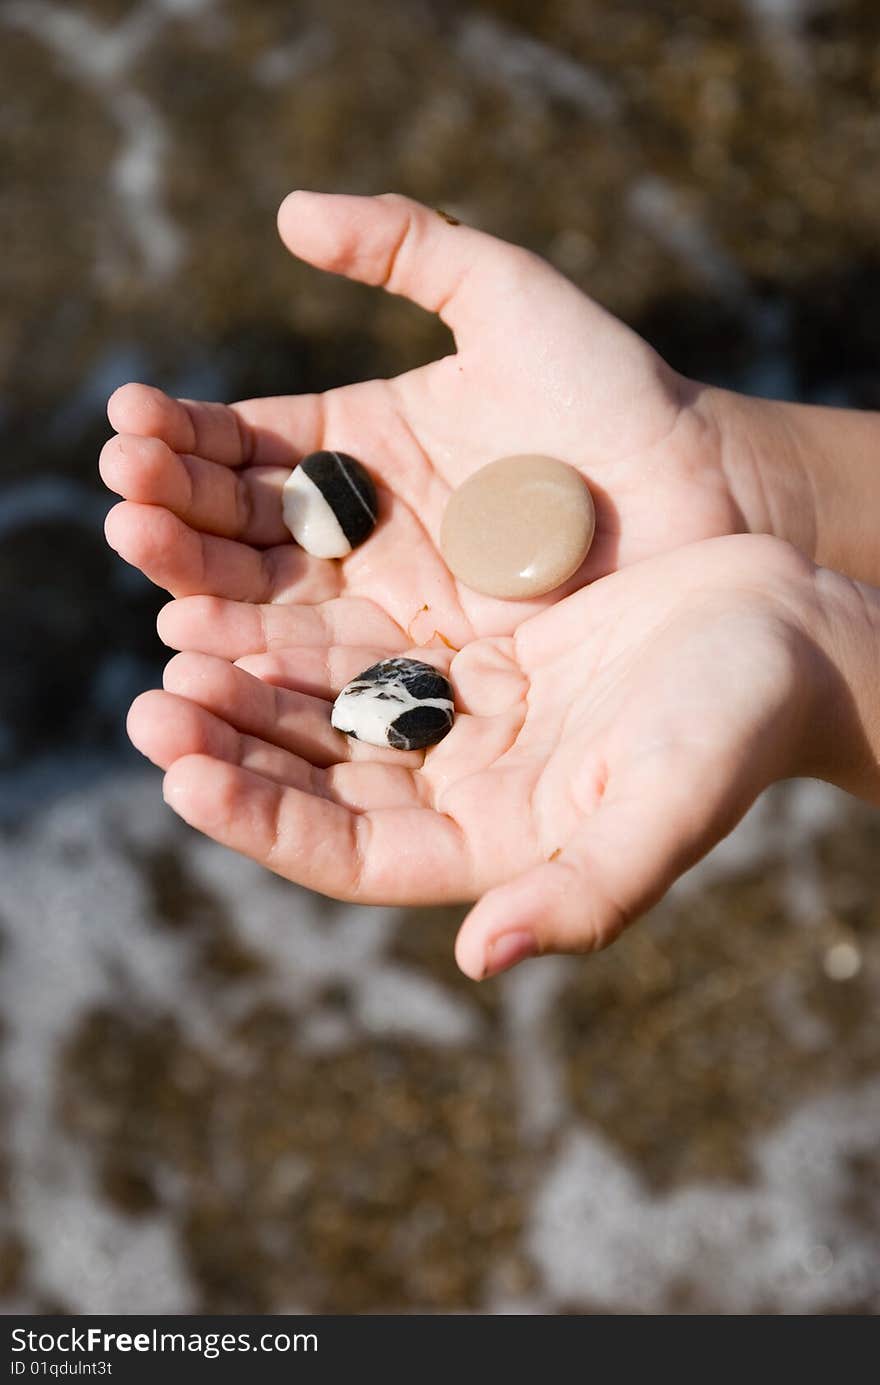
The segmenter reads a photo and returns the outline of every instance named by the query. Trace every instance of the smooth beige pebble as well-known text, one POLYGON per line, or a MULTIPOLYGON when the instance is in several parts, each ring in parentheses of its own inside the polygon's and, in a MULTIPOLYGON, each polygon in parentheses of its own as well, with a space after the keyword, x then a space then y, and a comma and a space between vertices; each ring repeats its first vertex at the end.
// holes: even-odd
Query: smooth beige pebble
POLYGON ((488 464, 471 476, 451 497, 442 522, 440 544, 443 556, 452 573, 469 588, 488 595, 510 599, 536 597, 555 589, 575 572, 589 552, 595 529, 595 507, 586 483, 575 469, 552 457, 530 454, 502 458, 488 464))

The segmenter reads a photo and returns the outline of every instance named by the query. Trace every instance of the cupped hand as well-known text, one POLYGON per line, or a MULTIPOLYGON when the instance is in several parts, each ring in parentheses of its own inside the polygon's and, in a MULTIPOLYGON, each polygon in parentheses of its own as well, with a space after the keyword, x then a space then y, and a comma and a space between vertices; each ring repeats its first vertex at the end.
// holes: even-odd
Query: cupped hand
POLYGON ((107 536, 114 549, 175 596, 205 595, 266 605, 327 604, 327 624, 344 631, 358 627, 388 646, 444 644, 460 649, 476 636, 512 634, 522 621, 602 574, 695 540, 742 530, 746 521, 724 469, 721 434, 697 386, 673 372, 646 343, 537 257, 399 196, 361 197, 296 192, 285 201, 278 216, 281 234, 294 255, 322 268, 387 289, 439 314, 454 333, 456 352, 395 379, 369 381, 326 393, 254 400, 229 406, 176 400, 143 385, 126 385, 110 400, 109 417, 118 434, 105 446, 100 466, 107 485, 125 499, 108 516, 107 536), (592 552, 568 584, 540 600, 500 601, 470 591, 455 582, 438 553, 438 531, 449 494, 474 471, 498 456, 529 452, 550 453, 582 471, 597 504, 597 533, 592 552), (280 493, 289 471, 305 453, 327 446, 363 459, 379 485, 381 522, 369 540, 339 564, 312 559, 292 542, 282 523, 280 493))
POLYGON ((810 768, 805 748, 823 666, 811 629, 821 620, 816 569, 790 547, 770 538, 739 536, 706 541, 620 571, 523 623, 514 636, 476 638, 455 656, 444 649, 420 653, 448 672, 457 694, 457 721, 446 739, 426 753, 384 752, 346 739, 330 727, 330 701, 346 681, 390 650, 385 646, 314 638, 256 653, 259 616, 251 607, 236 607, 246 650, 237 666, 209 654, 180 653, 166 669, 165 691, 145 693, 133 706, 128 729, 137 747, 164 769, 168 804, 193 826, 297 883, 336 897, 380 905, 477 899, 456 944, 459 964, 470 977, 489 975, 533 953, 593 950, 609 941, 732 828, 758 794, 774 780, 810 768))

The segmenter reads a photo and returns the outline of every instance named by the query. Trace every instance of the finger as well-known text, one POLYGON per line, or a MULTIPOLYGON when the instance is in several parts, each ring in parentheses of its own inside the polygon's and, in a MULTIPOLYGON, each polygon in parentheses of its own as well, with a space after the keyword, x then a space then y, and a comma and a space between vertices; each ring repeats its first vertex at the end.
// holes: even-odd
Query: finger
POLYGON ((189 755, 177 760, 166 773, 164 785, 165 802, 190 825, 296 883, 337 898, 384 904, 441 903, 468 896, 473 888, 473 869, 461 831, 450 818, 422 807, 386 808, 358 815, 340 805, 290 787, 285 788, 256 773, 204 755, 189 755))
POLYGON ((727 787, 712 767, 664 755, 662 765, 637 774, 617 797, 609 789, 596 811, 551 859, 486 892, 464 920, 455 944, 457 964, 472 980, 494 975, 532 956, 548 953, 586 953, 602 948, 661 898, 677 878, 734 827, 757 792, 727 799, 727 787))
POLYGON ((190 596, 171 603, 161 611, 158 621, 159 636, 171 648, 197 651, 233 660, 291 645, 297 646, 372 643, 390 653, 406 647, 404 637, 394 621, 372 603, 356 598, 332 598, 312 604, 258 604, 228 601, 207 596, 190 596))
POLYGON ((157 766, 165 770, 183 755, 204 754, 257 772, 276 782, 293 786, 310 793, 326 793, 323 771, 308 760, 279 747, 243 733, 219 716, 183 696, 160 690, 151 690, 140 695, 131 706, 127 720, 128 735, 137 749, 157 766))
POLYGON ((176 655, 166 667, 163 677, 164 689, 205 709, 237 731, 276 745, 321 766, 333 764, 348 758, 348 738, 330 726, 330 705, 327 701, 305 694, 274 688, 222 659, 200 654, 185 653, 176 655))
POLYGON ((318 765, 327 766, 352 759, 384 762, 406 767, 417 767, 424 759, 420 751, 403 754, 387 748, 374 747, 351 739, 330 725, 331 704, 324 699, 271 685, 223 659, 197 654, 178 654, 166 667, 163 681, 166 690, 203 707, 241 732, 286 749, 318 765))
MULTIPOLYGON (((386 648, 334 645, 322 648, 312 647, 287 648, 270 654, 246 656, 237 661, 238 666, 267 683, 310 693, 319 697, 334 698, 346 684, 374 664, 391 656, 386 648)), ((430 664, 447 674, 451 658, 441 650, 401 651, 410 657, 430 664)))
POLYGON ((357 811, 389 807, 419 806, 421 799, 412 771, 399 764, 385 765, 368 762, 338 764, 323 770, 306 759, 258 738, 244 734, 213 713, 183 697, 159 690, 150 690, 136 699, 128 714, 127 731, 135 747, 161 769, 167 770, 175 761, 187 755, 202 754, 247 769, 273 782, 326 798, 357 811))
POLYGON ((151 581, 178 597, 207 592, 228 599, 253 602, 283 600, 298 593, 306 600, 321 600, 327 587, 339 582, 332 565, 310 556, 294 544, 260 551, 237 541, 199 533, 165 508, 124 501, 111 510, 104 525, 108 544, 125 560, 142 571, 151 581))
POLYGON ((290 534, 282 520, 282 488, 290 473, 290 468, 254 467, 239 471, 190 455, 176 453, 160 439, 125 434, 115 436, 106 443, 99 458, 99 471, 107 487, 129 501, 165 507, 196 530, 261 546, 279 545, 290 542, 290 534))
POLYGON ((499 291, 527 267, 534 268, 542 263, 527 252, 471 228, 453 223, 442 213, 394 193, 371 197, 317 193, 300 189, 290 194, 279 209, 278 222, 282 239, 293 254, 315 266, 401 295, 437 314, 457 333, 479 323, 488 294, 497 300, 499 291))
MULTIPOLYGON (((175 452, 195 455, 226 466, 236 467, 254 464, 291 466, 298 458, 291 439, 296 421, 295 397, 287 402, 285 417, 287 428, 284 435, 261 425, 252 411, 220 403, 175 399, 155 387, 129 382, 116 390, 108 402, 108 418, 116 432, 161 439, 175 452)), ((303 396, 302 429, 304 436, 314 431, 316 407, 315 396, 303 396)))

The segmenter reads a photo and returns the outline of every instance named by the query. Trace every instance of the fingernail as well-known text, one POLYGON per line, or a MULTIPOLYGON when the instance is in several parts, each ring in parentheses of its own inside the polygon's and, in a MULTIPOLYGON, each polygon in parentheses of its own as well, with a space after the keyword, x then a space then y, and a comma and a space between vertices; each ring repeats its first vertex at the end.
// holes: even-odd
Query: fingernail
POLYGON ((529 930, 517 929, 502 935, 492 941, 486 949, 485 964, 483 975, 484 979, 504 971, 524 960, 535 955, 537 951, 537 945, 533 934, 529 930))

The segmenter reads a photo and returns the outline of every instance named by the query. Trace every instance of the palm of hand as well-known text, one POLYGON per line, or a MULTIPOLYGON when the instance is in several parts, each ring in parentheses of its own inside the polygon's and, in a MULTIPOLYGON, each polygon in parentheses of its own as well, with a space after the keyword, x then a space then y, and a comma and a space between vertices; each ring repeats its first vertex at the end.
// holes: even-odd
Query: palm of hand
POLYGON ((527 928, 537 949, 598 947, 661 894, 676 876, 716 842, 787 762, 796 720, 791 715, 801 653, 797 622, 780 620, 756 578, 762 566, 767 592, 792 586, 792 558, 771 540, 733 538, 693 547, 617 574, 524 623, 515 636, 478 639, 453 658, 438 651, 433 657, 450 672, 461 708, 451 735, 427 755, 397 755, 346 741, 330 729, 327 698, 379 651, 317 643, 245 658, 239 668, 203 655, 181 655, 169 665, 165 693, 148 693, 135 704, 129 728, 137 745, 167 770, 168 801, 193 825, 296 881, 327 893, 368 902, 433 902, 482 896, 459 937, 458 959, 471 976, 483 974, 494 941, 527 928), (747 590, 738 579, 745 564, 751 575, 747 590))
MULTIPOLYGON (((111 404, 111 419, 123 432, 105 448, 101 468, 109 485, 127 498, 108 518, 108 535, 118 551, 178 597, 205 596, 268 606, 273 638, 289 643, 301 640, 302 606, 319 606, 323 630, 340 643, 378 644, 389 650, 440 643, 459 649, 480 636, 512 634, 523 620, 612 569, 690 541, 741 528, 741 518, 724 479, 713 429, 685 399, 688 387, 643 342, 536 257, 463 227, 449 226, 438 214, 399 199, 328 198, 297 194, 282 226, 292 249, 316 264, 389 287, 440 313, 456 332, 457 352, 393 381, 373 381, 324 394, 252 401, 234 407, 180 403, 140 386, 124 387, 111 404), (549 452, 579 467, 593 490, 598 515, 597 538, 585 564, 563 588, 531 602, 503 602, 468 591, 451 577, 437 549, 438 533, 448 495, 469 475, 496 456, 525 451, 549 452), (364 460, 380 484, 381 523, 367 544, 336 565, 313 560, 292 544, 281 521, 280 488, 297 458, 324 445, 348 451, 364 460)), ((219 608, 183 601, 168 611, 162 633, 171 645, 233 656, 242 614, 233 606, 219 608)))

